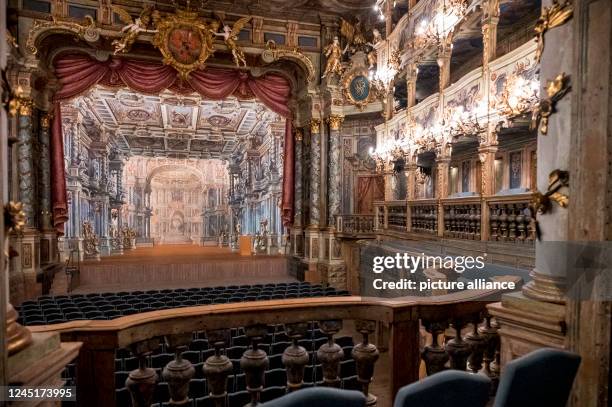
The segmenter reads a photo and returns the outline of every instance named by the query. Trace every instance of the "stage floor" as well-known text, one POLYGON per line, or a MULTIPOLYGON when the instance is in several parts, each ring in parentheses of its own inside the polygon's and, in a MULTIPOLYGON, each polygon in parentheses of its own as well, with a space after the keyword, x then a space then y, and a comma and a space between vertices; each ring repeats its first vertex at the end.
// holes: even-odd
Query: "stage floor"
POLYGON ((200 287, 222 285, 233 285, 296 281, 288 274, 287 257, 278 255, 272 256, 261 255, 255 256, 241 256, 227 248, 205 247, 190 245, 162 245, 152 247, 132 249, 121 255, 104 257, 99 261, 88 261, 81 263, 80 285, 72 292, 77 293, 104 292, 170 288, 200 287))

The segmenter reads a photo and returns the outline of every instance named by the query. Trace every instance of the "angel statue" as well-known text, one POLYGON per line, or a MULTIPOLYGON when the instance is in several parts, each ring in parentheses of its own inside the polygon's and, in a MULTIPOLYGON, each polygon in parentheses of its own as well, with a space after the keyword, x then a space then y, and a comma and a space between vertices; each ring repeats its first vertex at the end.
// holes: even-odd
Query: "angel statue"
POLYGON ((236 21, 232 27, 226 24, 223 25, 222 32, 216 32, 216 30, 210 30, 213 35, 223 37, 223 38, 228 49, 231 50, 234 62, 238 68, 242 64, 245 68, 247 65, 244 53, 241 48, 237 44, 238 36, 243 27, 249 22, 251 18, 249 15, 236 21))
POLYGON ((120 18, 122 22, 126 24, 121 31, 123 35, 120 39, 117 39, 112 42, 114 49, 114 54, 129 52, 133 43, 134 43, 140 33, 144 32, 153 33, 158 30, 153 30, 147 29, 152 20, 155 22, 158 20, 159 16, 158 12, 153 10, 151 5, 145 6, 139 16, 133 20, 130 14, 125 10, 115 5, 111 5, 113 10, 120 18))
POLYGON ((339 38, 335 36, 331 44, 324 48, 324 54, 327 58, 327 62, 322 78, 326 77, 330 74, 337 74, 339 77, 342 73, 341 58, 342 58, 343 52, 339 42, 339 38))
POLYGON ((369 63, 369 69, 373 69, 377 62, 377 53, 375 47, 375 45, 381 41, 382 37, 378 29, 374 28, 372 31, 373 38, 372 42, 367 42, 367 45, 370 46, 370 50, 367 55, 368 65, 369 63))

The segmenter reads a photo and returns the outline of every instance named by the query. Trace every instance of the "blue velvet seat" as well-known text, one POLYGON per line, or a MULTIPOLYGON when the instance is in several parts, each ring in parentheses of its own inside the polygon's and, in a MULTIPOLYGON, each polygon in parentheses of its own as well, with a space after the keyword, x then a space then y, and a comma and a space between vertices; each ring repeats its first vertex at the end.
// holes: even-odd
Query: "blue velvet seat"
POLYGON ((432 406, 441 407, 484 407, 488 401, 489 395, 489 391, 491 383, 489 379, 483 376, 456 370, 448 370, 427 377, 422 380, 403 387, 398 392, 394 403, 394 407, 428 407, 432 406))
POLYGON ((364 407, 366 402, 365 396, 361 392, 322 387, 308 388, 299 390, 262 404, 261 407, 310 407, 314 406, 321 407, 364 407))
POLYGON ((527 407, 531 406, 546 407, 560 407, 565 406, 576 374, 581 360, 580 356, 572 353, 550 348, 545 348, 537 350, 510 362, 505 366, 496 395, 494 407, 527 407))

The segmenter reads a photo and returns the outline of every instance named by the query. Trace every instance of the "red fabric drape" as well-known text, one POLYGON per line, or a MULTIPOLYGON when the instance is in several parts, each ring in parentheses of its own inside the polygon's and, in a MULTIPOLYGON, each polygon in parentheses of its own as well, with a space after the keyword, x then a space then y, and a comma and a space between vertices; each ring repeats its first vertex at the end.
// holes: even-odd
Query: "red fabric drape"
POLYGON ((294 157, 294 138, 292 132, 292 120, 287 117, 286 122, 284 151, 283 178, 283 184, 281 208, 281 214, 283 226, 290 226, 293 222, 294 206, 293 208, 294 200, 294 166, 295 162, 294 157))
POLYGON ((53 223, 54 227, 59 235, 64 235, 64 230, 63 225, 68 219, 68 207, 64 166, 64 159, 63 142, 61 118, 61 111, 59 102, 55 102, 55 112, 53 120, 50 144, 51 188, 53 223))
MULTIPOLYGON (((209 68, 192 72, 186 81, 181 81, 176 71, 170 66, 155 62, 134 60, 113 57, 106 61, 98 61, 86 55, 78 54, 69 54, 58 57, 55 62, 55 74, 61 86, 55 97, 56 101, 72 98, 84 92, 96 84, 115 87, 128 87, 142 93, 155 94, 167 88, 182 93, 196 92, 209 99, 222 99, 233 95, 240 99, 256 98, 269 108, 287 119, 285 139, 285 157, 282 204, 283 224, 288 225, 292 222, 293 204, 293 138, 291 132, 291 112, 288 106, 291 89, 290 83, 280 75, 270 74, 256 78, 245 72, 229 69, 209 68)), ((54 215, 57 228, 62 228, 66 219, 66 212, 55 211, 55 207, 66 209, 66 192, 63 156, 63 146, 61 124, 59 118, 59 104, 56 102, 56 119, 52 131, 52 148, 62 153, 58 156, 52 155, 52 176, 54 188, 63 189, 63 193, 58 190, 53 194, 54 215)))

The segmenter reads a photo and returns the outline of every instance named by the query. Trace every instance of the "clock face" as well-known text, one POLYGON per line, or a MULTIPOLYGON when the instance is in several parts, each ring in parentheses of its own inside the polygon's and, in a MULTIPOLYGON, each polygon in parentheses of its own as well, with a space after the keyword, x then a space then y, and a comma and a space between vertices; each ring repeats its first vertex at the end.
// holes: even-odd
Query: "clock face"
POLYGON ((168 36, 168 42, 167 47, 173 57, 178 63, 187 65, 192 64, 198 60, 202 52, 203 43, 200 32, 194 30, 188 27, 179 27, 171 30, 168 36))
POLYGON ((353 78, 350 83, 349 90, 352 97, 355 101, 360 102, 367 100, 369 95, 370 89, 370 84, 368 78, 362 75, 358 75, 353 78))

